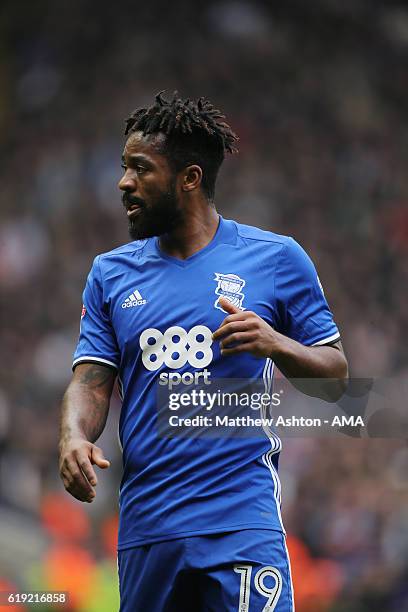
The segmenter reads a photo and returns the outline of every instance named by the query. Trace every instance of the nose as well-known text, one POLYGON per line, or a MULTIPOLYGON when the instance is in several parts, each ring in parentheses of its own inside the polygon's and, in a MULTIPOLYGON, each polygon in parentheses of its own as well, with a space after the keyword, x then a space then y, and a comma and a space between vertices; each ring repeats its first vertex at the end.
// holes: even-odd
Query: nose
POLYGON ((120 180, 119 179, 118 185, 119 189, 126 192, 131 192, 136 191, 137 187, 136 182, 134 176, 131 175, 127 169, 120 180))

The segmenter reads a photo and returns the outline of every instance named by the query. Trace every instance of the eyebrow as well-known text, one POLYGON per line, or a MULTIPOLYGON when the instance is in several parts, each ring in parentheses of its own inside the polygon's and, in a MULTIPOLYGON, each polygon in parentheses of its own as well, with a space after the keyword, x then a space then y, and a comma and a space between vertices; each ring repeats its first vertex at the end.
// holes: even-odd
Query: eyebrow
MULTIPOLYGON (((151 163, 149 159, 145 156, 142 154, 130 154, 132 155, 128 155, 127 157, 130 161, 135 162, 151 163)), ((122 161, 125 162, 125 157, 122 153, 122 161)))

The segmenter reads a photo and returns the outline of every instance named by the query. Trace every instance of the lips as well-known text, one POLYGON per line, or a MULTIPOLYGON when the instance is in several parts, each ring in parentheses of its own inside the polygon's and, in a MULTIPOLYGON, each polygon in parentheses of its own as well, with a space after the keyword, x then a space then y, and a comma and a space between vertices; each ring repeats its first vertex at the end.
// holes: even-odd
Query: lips
POLYGON ((128 218, 130 218, 134 217, 139 214, 142 209, 142 207, 138 205, 133 204, 128 207, 127 210, 127 214, 128 218))
POLYGON ((140 211, 143 207, 140 201, 136 201, 135 202, 136 198, 135 199, 129 194, 125 193, 122 197, 122 201, 127 213, 128 218, 130 218, 136 216, 140 211))

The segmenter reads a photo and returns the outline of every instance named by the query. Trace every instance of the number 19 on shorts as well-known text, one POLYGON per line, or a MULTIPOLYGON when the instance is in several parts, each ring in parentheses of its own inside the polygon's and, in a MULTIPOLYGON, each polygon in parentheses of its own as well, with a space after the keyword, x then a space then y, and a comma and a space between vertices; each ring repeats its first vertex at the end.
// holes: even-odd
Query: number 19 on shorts
MULTIPOLYGON (((272 612, 275 608, 278 602, 282 589, 282 577, 278 569, 272 566, 264 566, 257 571, 254 577, 254 585, 256 589, 266 600, 262 612, 272 612), (266 578, 272 579, 273 585, 268 587, 265 583, 266 578)), ((241 575, 240 586, 240 592, 238 612, 249 612, 252 569, 252 565, 234 565, 234 571, 241 575)))

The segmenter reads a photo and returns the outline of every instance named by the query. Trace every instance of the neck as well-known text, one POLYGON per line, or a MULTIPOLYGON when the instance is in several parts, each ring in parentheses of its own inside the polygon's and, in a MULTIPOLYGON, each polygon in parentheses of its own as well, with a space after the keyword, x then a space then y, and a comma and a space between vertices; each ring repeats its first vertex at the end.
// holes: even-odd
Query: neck
POLYGON ((215 207, 206 200, 202 200, 201 202, 190 208, 185 216, 184 220, 176 230, 168 234, 162 235, 159 240, 160 248, 169 255, 181 259, 186 259, 209 244, 213 238, 218 228, 219 221, 219 217, 215 207))

